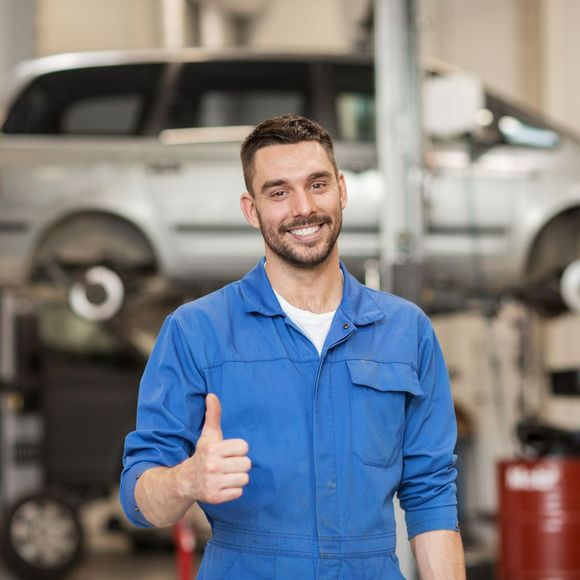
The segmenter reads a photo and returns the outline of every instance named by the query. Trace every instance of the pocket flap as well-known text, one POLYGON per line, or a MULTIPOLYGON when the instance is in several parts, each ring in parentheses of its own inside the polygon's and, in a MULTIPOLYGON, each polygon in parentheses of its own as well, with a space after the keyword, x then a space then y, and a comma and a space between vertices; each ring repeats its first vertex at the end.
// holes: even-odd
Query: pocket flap
POLYGON ((423 394, 416 372, 410 365, 404 363, 388 362, 381 362, 365 360, 346 360, 353 383, 369 387, 381 391, 398 391, 407 392, 416 396, 422 396, 423 394))

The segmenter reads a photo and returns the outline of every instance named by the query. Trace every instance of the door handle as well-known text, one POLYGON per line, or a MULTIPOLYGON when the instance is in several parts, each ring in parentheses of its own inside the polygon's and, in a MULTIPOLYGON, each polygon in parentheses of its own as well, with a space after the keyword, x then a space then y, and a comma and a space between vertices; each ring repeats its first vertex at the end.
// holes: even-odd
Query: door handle
POLYGON ((171 174, 178 173, 181 169, 182 163, 177 160, 169 158, 165 158, 160 160, 148 163, 148 168, 151 172, 161 174, 171 174))

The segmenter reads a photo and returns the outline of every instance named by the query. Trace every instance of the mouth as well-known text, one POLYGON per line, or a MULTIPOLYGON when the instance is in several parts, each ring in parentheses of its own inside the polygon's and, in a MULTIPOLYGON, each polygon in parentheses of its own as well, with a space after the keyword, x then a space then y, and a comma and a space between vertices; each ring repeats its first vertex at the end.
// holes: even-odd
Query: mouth
POLYGON ((323 216, 312 216, 308 219, 303 219, 295 220, 294 223, 289 224, 280 232, 283 232, 291 235, 293 239, 307 242, 316 241, 322 234, 324 225, 330 225, 331 221, 330 217, 322 215, 323 216))
POLYGON ((305 227, 297 228, 289 230, 289 233, 300 238, 308 238, 316 235, 321 228, 323 224, 318 224, 316 225, 310 225, 305 227))

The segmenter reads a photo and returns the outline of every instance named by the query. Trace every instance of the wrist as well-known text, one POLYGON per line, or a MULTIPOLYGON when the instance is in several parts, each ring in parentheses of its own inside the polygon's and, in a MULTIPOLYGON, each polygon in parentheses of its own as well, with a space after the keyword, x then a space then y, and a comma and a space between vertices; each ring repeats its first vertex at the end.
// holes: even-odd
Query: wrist
POLYGON ((191 457, 181 463, 170 469, 170 477, 173 482, 173 487, 176 497, 179 502, 189 502, 193 503, 196 499, 196 491, 192 480, 190 467, 187 463, 191 461, 191 457))

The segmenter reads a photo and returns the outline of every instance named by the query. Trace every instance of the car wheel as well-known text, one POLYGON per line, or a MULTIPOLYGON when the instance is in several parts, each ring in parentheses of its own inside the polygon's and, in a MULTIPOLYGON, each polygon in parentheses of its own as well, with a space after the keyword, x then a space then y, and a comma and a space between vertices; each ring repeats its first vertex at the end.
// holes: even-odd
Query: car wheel
POLYGON ((143 283, 159 272, 151 243, 137 227, 118 217, 94 212, 72 216, 53 226, 39 241, 31 262, 29 281, 34 288, 41 290, 64 293, 71 308, 79 317, 92 321, 108 321, 117 316, 126 302, 125 298, 134 290, 141 291, 143 283))
POLYGON ((7 567, 18 578, 24 580, 57 580, 64 577, 77 563, 81 556, 83 548, 83 533, 75 510, 60 498, 45 494, 38 494, 21 499, 8 510, 2 522, 0 545, 7 567))
POLYGON ((580 207, 566 212, 555 218, 540 232, 533 245, 528 263, 526 288, 523 293, 524 297, 543 314, 550 316, 561 314, 567 310, 580 311, 580 276, 578 263, 580 263, 580 207))

